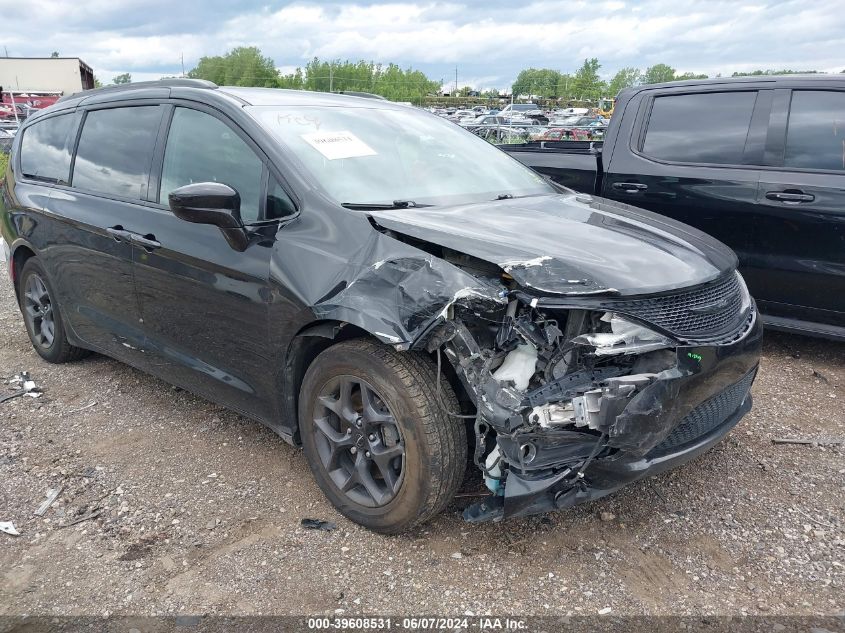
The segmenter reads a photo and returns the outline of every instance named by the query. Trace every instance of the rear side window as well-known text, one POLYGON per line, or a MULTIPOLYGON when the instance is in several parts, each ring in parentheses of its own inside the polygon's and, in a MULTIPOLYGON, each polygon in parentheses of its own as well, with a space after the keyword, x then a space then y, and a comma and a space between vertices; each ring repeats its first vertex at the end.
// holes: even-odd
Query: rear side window
POLYGON ((793 91, 788 124, 784 165, 788 167, 844 171, 845 167, 845 93, 828 91, 793 91))
POLYGON ((642 149, 644 155, 658 159, 675 162, 722 164, 742 164, 745 144, 756 98, 756 91, 742 92, 706 93, 684 95, 672 95, 657 97, 654 101, 642 149))
POLYGON ((81 113, 70 113, 45 119, 31 125, 24 131, 20 149, 21 168, 23 176, 60 184, 68 184, 72 152, 81 113))
POLYGON ((72 184, 76 188, 133 199, 140 199, 145 196, 156 137, 159 129, 162 109, 158 106, 139 106, 90 111, 85 120, 80 138, 74 167, 72 184))
POLYGON ((202 182, 218 182, 226 184, 238 192, 241 200, 240 214, 244 222, 256 221, 259 217, 259 206, 262 190, 261 184, 263 164, 256 154, 233 130, 220 120, 206 113, 185 108, 176 108, 170 128, 165 153, 159 202, 166 205, 170 191, 184 185, 202 182))

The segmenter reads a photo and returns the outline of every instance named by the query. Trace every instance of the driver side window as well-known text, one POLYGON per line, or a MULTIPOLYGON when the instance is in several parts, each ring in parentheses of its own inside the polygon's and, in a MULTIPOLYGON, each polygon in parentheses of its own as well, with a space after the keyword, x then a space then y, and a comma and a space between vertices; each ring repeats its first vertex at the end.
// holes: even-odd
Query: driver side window
POLYGON ((192 109, 177 107, 174 112, 166 144, 159 197, 159 203, 166 205, 170 192, 184 185, 202 182, 221 182, 235 189, 241 197, 240 214, 244 223, 258 221, 259 215, 263 164, 253 150, 227 125, 211 115, 192 109))

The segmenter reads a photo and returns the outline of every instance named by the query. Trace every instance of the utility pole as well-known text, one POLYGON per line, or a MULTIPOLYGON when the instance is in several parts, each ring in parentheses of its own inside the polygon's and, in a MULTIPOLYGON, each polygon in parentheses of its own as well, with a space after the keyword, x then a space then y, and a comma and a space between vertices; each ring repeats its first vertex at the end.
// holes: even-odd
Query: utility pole
POLYGON ((181 64, 182 72, 182 78, 186 77, 185 76, 184 56, 184 54, 182 53, 180 53, 181 64))
POLYGON ((330 88, 329 92, 333 92, 333 62, 331 62, 329 71, 330 73, 330 88))
POLYGON ((458 95, 458 69, 456 65, 455 72, 455 85, 454 96, 457 97, 458 95))

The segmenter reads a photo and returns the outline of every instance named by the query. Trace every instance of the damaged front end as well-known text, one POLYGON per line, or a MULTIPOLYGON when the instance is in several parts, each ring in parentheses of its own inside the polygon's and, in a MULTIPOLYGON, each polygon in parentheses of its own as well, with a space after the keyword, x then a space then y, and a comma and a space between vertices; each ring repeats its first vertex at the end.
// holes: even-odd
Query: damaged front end
POLYGON ((632 299, 608 293, 545 297, 525 291, 502 264, 500 303, 456 300, 443 311, 436 326, 422 337, 429 352, 446 356, 474 405, 475 463, 482 471, 491 495, 465 510, 465 519, 476 522, 540 513, 603 496, 630 482, 686 462, 719 441, 750 408, 750 389, 757 367, 762 329, 741 277, 735 271, 695 288, 632 299))

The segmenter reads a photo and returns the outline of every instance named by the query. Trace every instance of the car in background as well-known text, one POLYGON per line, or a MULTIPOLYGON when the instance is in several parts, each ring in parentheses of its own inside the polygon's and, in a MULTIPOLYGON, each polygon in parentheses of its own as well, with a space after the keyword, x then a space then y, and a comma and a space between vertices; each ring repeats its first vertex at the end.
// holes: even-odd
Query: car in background
POLYGON ((845 153, 843 149, 843 122, 845 118, 845 75, 820 74, 690 80, 630 88, 621 91, 601 147, 588 148, 535 145, 503 147, 526 165, 573 189, 641 207, 695 227, 732 247, 738 256, 740 269, 759 304, 766 324, 769 328, 845 340, 845 153))

